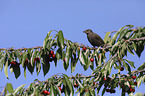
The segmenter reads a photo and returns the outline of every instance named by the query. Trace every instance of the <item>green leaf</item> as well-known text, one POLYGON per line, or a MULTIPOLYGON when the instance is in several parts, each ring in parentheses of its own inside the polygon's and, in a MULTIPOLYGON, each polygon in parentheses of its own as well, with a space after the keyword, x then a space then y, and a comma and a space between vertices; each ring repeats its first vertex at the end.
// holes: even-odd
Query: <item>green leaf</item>
POLYGON ((127 70, 130 72, 131 72, 130 66, 123 60, 123 65, 126 69, 127 70))
POLYGON ((29 63, 28 62, 27 67, 28 69, 31 74, 33 74, 34 70, 34 66, 33 66, 29 63))
POLYGON ((133 25, 126 25, 126 27, 127 27, 131 28, 135 26, 133 25))
MULTIPOLYGON (((36 51, 37 50, 33 51, 31 58, 31 66, 34 66, 34 62, 35 64, 34 60, 36 57, 36 51)), ((32 48, 32 50, 33 50, 33 49, 32 48)))
POLYGON ((26 67, 24 67, 24 77, 26 80, 26 67))
POLYGON ((88 57, 90 54, 90 50, 88 49, 84 52, 82 52, 82 56, 84 60, 84 62, 83 66, 84 70, 87 70, 89 68, 90 64, 89 61, 90 63, 90 59, 88 57))
POLYGON ((34 89, 33 94, 32 92, 31 96, 40 96, 38 89, 34 89))
POLYGON ((15 96, 11 94, 13 93, 9 93, 4 96, 15 96))
POLYGON ((125 36, 128 40, 130 38, 132 31, 133 30, 129 30, 126 34, 127 35, 125 36))
POLYGON ((20 58, 19 59, 19 61, 21 57, 20 52, 19 53, 16 49, 15 53, 16 57, 20 58))
POLYGON ((91 69, 93 70, 94 68, 94 62, 90 62, 90 64, 89 64, 91 69))
POLYGON ((74 71, 78 60, 78 58, 75 58, 71 57, 71 73, 74 71))
POLYGON ((124 55, 122 56, 127 55, 126 50, 126 45, 125 41, 122 45, 121 54, 124 55))
POLYGON ((55 92, 54 91, 54 86, 51 86, 50 89, 50 96, 55 96, 56 96, 55 92), (54 94, 55 94, 55 95, 54 95, 54 94))
POLYGON ((137 50, 137 46, 135 42, 131 43, 133 44, 134 51, 136 52, 137 50))
POLYGON ((47 64, 43 64, 43 70, 44 76, 47 74, 50 68, 50 63, 48 62, 47 64))
POLYGON ((62 75, 64 75, 64 79, 66 83, 66 84, 68 87, 70 91, 70 95, 73 96, 74 95, 74 91, 72 85, 72 83, 70 81, 68 76, 64 74, 62 75))
POLYGON ((132 96, 143 96, 143 93, 138 92, 134 95, 132 96))
POLYGON ((97 87, 97 94, 98 94, 103 84, 103 79, 102 77, 99 83, 99 87, 97 87))
POLYGON ((26 60, 27 56, 27 53, 25 52, 23 52, 21 59, 22 57, 22 64, 23 68, 25 65, 24 64, 26 60))
POLYGON ((57 66, 57 58, 54 59, 55 67, 57 66))
POLYGON ((16 96, 17 93, 23 89, 23 87, 27 84, 24 84, 22 85, 16 89, 15 89, 13 94, 16 96))
POLYGON ((102 92, 102 96, 105 94, 106 88, 104 88, 102 92))
POLYGON ((0 54, 1 55, 3 56, 0 58, 0 68, 2 72, 4 61, 5 63, 6 53, 2 54, 4 55, 0 54))
POLYGON ((72 50, 71 52, 71 47, 67 44, 66 52, 65 57, 65 62, 63 63, 65 71, 66 69, 67 71, 68 65, 69 67, 69 62, 71 54, 72 50))
POLYGON ((49 37, 52 31, 49 31, 46 37, 45 38, 44 42, 43 43, 43 48, 45 51, 46 47, 46 46, 50 38, 49 37))
POLYGON ((4 68, 4 72, 6 77, 8 78, 8 60, 7 60, 4 68))
POLYGON ((115 48, 118 48, 118 46, 121 42, 122 41, 117 41, 119 42, 115 43, 111 49, 111 52, 113 52, 115 48))
POLYGON ((61 57, 63 57, 62 53, 63 55, 63 50, 61 48, 57 48, 59 49, 56 51, 56 56, 57 60, 62 59, 64 59, 61 57))
POLYGON ((142 84, 140 83, 145 80, 145 75, 142 76, 138 78, 137 77, 138 87, 142 84))
POLYGON ((143 50, 144 50, 144 46, 140 40, 137 44, 137 47, 136 54, 140 57, 143 50))
MULTIPOLYGON (((53 92, 55 88, 56 89, 55 93, 57 92, 59 96, 61 96, 61 92, 59 88, 57 87, 59 86, 54 86, 53 90, 53 92)), ((51 91, 50 94, 51 96, 51 91)), ((53 95, 55 96, 57 95, 53 95)), ((50 88, 50 90, 51 90, 51 89, 50 88)))
POLYGON ((129 60, 125 59, 123 59, 125 60, 134 68, 135 68, 134 64, 135 63, 129 60))
POLYGON ((144 63, 136 70, 141 70, 145 69, 145 63, 144 63))
POLYGON ((128 52, 132 54, 134 57, 134 54, 132 50, 133 50, 131 46, 128 45, 127 48, 128 52))
POLYGON ((37 76, 39 74, 41 69, 41 64, 39 60, 37 63, 36 61, 36 68, 37 76))
POLYGON ((81 49, 79 56, 80 63, 83 65, 85 65, 85 59, 86 59, 84 55, 82 50, 81 49))
POLYGON ((44 77, 46 74, 47 74, 50 68, 50 65, 49 60, 47 55, 46 53, 45 55, 43 50, 41 57, 41 59, 43 70, 44 77))
POLYGON ((109 36, 111 32, 107 32, 105 36, 104 40, 105 44, 108 40, 109 36))
POLYGON ((16 79, 19 77, 21 72, 20 71, 20 67, 18 66, 14 66, 13 68, 14 74, 16 79))
POLYGON ((110 43, 110 45, 112 45, 116 42, 117 38, 120 33, 121 31, 122 33, 122 30, 127 26, 123 26, 125 27, 120 28, 118 32, 115 34, 114 34, 110 43))
POLYGON ((117 41, 121 41, 123 38, 124 40, 123 36, 124 38, 126 33, 128 29, 127 27, 126 29, 124 29, 120 32, 119 37, 117 41))
POLYGON ((90 96, 89 92, 84 92, 86 93, 82 96, 90 96))
POLYGON ((79 80, 77 80, 77 82, 81 89, 82 87, 83 89, 83 86, 79 80))
POLYGON ((64 37, 62 32, 61 29, 58 33, 57 43, 59 47, 59 48, 63 49, 64 47, 64 37))
MULTIPOLYGON (((111 60, 107 65, 106 63, 105 70, 107 72, 108 69, 109 73, 110 75, 111 73, 112 65, 114 65, 114 60, 111 60)), ((103 73, 106 75, 107 73, 103 73)))
POLYGON ((4 56, 2 56, 4 52, 2 51, 0 51, 0 60, 2 57, 4 56))
POLYGON ((90 95, 93 96, 97 96, 95 94, 95 90, 92 90, 92 88, 89 88, 90 95))
POLYGON ((13 92, 13 87, 11 83, 7 83, 6 87, 7 87, 8 92, 11 93, 13 92))

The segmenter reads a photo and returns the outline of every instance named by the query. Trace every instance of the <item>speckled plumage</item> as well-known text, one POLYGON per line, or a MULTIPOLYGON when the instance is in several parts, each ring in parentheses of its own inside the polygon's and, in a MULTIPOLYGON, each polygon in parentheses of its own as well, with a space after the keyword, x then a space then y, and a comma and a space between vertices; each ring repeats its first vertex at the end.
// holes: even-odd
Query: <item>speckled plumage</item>
POLYGON ((85 34, 86 32, 88 40, 91 44, 91 45, 95 47, 95 46, 99 46, 98 47, 104 44, 105 44, 103 40, 102 39, 98 34, 94 33, 93 32, 91 29, 88 29, 84 31, 85 34))

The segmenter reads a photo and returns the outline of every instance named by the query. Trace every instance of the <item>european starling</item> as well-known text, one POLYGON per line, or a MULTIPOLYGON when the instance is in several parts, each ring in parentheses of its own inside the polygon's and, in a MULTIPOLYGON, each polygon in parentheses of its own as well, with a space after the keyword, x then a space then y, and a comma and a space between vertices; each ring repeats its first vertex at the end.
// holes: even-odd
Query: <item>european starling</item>
POLYGON ((102 39, 98 34, 94 33, 93 32, 91 29, 86 29, 88 30, 82 31, 87 34, 88 41, 92 44, 91 45, 95 47, 95 46, 99 46, 98 47, 104 44, 105 44, 103 40, 102 39))

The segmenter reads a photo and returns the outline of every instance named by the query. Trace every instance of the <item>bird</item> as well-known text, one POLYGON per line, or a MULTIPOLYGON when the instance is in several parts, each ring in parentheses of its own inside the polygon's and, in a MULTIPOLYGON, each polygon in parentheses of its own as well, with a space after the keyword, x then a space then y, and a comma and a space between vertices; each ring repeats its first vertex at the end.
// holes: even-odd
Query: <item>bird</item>
POLYGON ((94 48, 96 46, 99 47, 105 44, 103 40, 98 34, 94 33, 91 29, 86 29, 88 30, 82 31, 87 34, 88 41, 89 41, 94 48))

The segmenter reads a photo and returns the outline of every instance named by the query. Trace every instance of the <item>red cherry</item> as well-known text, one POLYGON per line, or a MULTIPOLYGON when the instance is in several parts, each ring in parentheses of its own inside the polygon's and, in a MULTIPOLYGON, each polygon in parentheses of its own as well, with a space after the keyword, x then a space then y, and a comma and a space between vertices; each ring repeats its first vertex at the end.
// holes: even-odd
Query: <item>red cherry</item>
POLYGON ((134 85, 137 85, 137 82, 134 82, 134 85))
POLYGON ((40 58, 37 58, 37 61, 40 61, 40 58))
POLYGON ((35 58, 34 61, 35 64, 35 61, 40 61, 40 58, 35 58))
POLYGON ((20 65, 16 62, 18 61, 12 61, 11 64, 13 66, 18 66, 20 65))
POLYGON ((133 86, 129 85, 129 89, 130 88, 133 86))
POLYGON ((94 58, 91 58, 90 61, 93 62, 94 60, 94 58))
POLYGON ((28 64, 28 60, 27 57, 24 64, 27 65, 28 64))
POLYGON ((52 57, 55 58, 56 56, 57 55, 53 54, 52 57))
POLYGON ((62 60, 65 61, 65 58, 62 60))
POLYGON ((131 93, 133 89, 132 88, 128 89, 130 90, 131 93))
POLYGON ((34 60, 35 63, 36 59, 36 57, 34 60))
POLYGON ((74 84, 75 89, 77 86, 78 88, 78 84, 74 84))
POLYGON ((115 93, 116 92, 113 88, 112 90, 111 88, 110 93, 115 93))
POLYGON ((135 92, 135 89, 132 89, 132 92, 135 92))
POLYGON ((41 93, 48 94, 48 91, 46 90, 41 93))
POLYGON ((98 58, 100 58, 100 55, 98 55, 98 58))
POLYGON ((62 91, 61 87, 58 87, 60 91, 62 91))
POLYGON ((136 79, 136 76, 132 76, 133 79, 136 79))
POLYGON ((86 47, 83 47, 83 51, 86 51, 86 47))
POLYGON ((125 87, 123 86, 125 85, 121 85, 121 88, 125 87))
POLYGON ((115 93, 117 91, 113 89, 113 91, 111 92, 115 93))
POLYGON ((17 65, 17 62, 15 60, 13 64, 16 65, 17 65))
POLYGON ((10 63, 13 64, 15 62, 13 61, 10 63))
POLYGON ((50 95, 50 92, 47 92, 47 95, 50 95))
POLYGON ((50 54, 53 55, 55 53, 52 51, 50 51, 50 54))
POLYGON ((27 57, 25 61, 28 61, 28 59, 27 57))
POLYGON ((84 88, 85 92, 89 91, 86 89, 85 89, 84 88))
POLYGON ((110 92, 110 89, 106 89, 106 92, 110 92))
POLYGON ((105 81, 106 79, 107 78, 102 79, 105 81))
POLYGON ((123 71, 124 69, 124 67, 122 67, 121 66, 120 71, 123 71))
POLYGON ((121 83, 122 82, 119 82, 119 86, 121 83))
POLYGON ((52 55, 49 55, 49 57, 52 57, 52 55))
POLYGON ((96 82, 93 82, 94 85, 96 85, 96 82))

